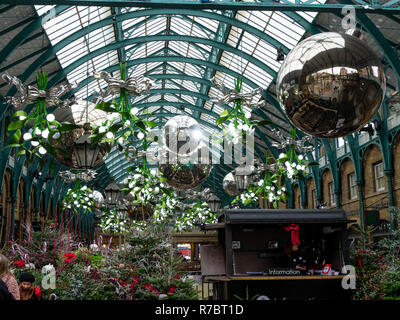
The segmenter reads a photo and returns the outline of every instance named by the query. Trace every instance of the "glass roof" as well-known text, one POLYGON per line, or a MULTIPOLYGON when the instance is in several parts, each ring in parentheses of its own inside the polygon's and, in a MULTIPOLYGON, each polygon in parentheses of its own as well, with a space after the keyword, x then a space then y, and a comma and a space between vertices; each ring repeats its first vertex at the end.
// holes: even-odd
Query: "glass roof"
MULTIPOLYGON (((228 12, 206 10, 210 14, 215 14, 233 19, 231 24, 227 24, 225 19, 212 19, 205 16, 193 16, 182 13, 150 15, 151 10, 139 8, 122 8, 117 12, 112 7, 98 7, 73 6, 45 24, 44 28, 52 45, 57 44, 90 25, 118 14, 143 11, 140 17, 125 19, 115 24, 111 19, 100 28, 66 43, 56 54, 63 69, 68 70, 66 77, 69 82, 82 82, 82 87, 74 94, 78 99, 94 98, 97 92, 106 88, 106 82, 89 78, 90 83, 86 84, 87 75, 104 70, 111 72, 115 77, 119 77, 118 65, 123 56, 128 65, 128 76, 153 75, 155 81, 150 93, 139 97, 132 97, 132 103, 155 115, 149 119, 165 122, 165 118, 157 118, 155 113, 186 114, 191 115, 200 121, 204 130, 211 134, 215 129, 215 118, 223 111, 223 107, 211 102, 209 97, 217 97, 222 94, 217 88, 209 86, 211 77, 222 83, 228 88, 232 89, 236 75, 243 75, 243 93, 258 87, 266 89, 272 84, 279 70, 281 63, 276 61, 277 53, 277 44, 288 51, 295 46, 304 35, 305 30, 298 22, 281 12, 244 11, 228 12), (143 38, 143 40, 106 51, 101 49, 118 41, 143 38), (201 39, 189 42, 181 40, 180 36, 187 36, 201 39), (223 44, 232 48, 228 50, 218 44, 223 44), (168 36, 166 40, 153 37, 168 36), (93 56, 87 61, 89 53, 93 56), (184 111, 178 106, 184 105, 184 111), (237 50, 245 54, 239 55, 237 50)), ((282 127, 289 128, 288 124, 271 105, 267 105, 263 112, 282 127)), ((317 12, 298 12, 297 14, 310 22, 315 18, 317 12)), ((55 6, 35 6, 38 14, 43 14, 55 6)), ((119 157, 115 155, 115 160, 107 159, 107 167, 111 167, 119 157)), ((265 143, 260 143, 261 148, 266 149, 265 143)), ((251 111, 245 106, 245 111, 251 111)))

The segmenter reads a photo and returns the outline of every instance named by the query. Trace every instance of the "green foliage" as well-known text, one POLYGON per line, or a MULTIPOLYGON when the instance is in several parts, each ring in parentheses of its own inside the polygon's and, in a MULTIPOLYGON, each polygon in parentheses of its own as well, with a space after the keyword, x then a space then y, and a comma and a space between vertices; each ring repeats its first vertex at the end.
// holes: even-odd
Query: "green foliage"
MULTIPOLYGON (((396 300, 400 300, 400 230, 397 228, 390 236, 375 243, 372 242, 370 236, 372 229, 365 233, 365 237, 368 241, 365 249, 357 248, 351 253, 353 264, 356 268, 357 281, 356 282, 356 289, 354 295, 354 299, 368 300, 375 299, 396 300)), ((390 210, 397 222, 398 227, 400 224, 400 210, 396 207, 391 207, 390 210)))
POLYGON ((95 206, 93 195, 93 190, 84 185, 82 187, 81 181, 77 180, 72 188, 67 191, 67 193, 63 199, 63 207, 68 209, 72 209, 76 214, 81 211, 87 212, 92 212, 92 210, 95 206))

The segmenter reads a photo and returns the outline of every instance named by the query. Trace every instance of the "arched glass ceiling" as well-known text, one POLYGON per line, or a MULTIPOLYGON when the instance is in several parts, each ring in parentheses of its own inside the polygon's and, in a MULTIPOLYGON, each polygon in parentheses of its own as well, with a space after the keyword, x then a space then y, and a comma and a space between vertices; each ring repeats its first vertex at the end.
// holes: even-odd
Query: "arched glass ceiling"
MULTIPOLYGON (((139 97, 132 97, 132 102, 142 110, 150 113, 149 118, 159 122, 161 127, 173 114, 188 114, 199 120, 203 128, 211 133, 215 128, 215 119, 224 108, 211 102, 209 96, 218 96, 219 91, 212 87, 209 79, 213 77, 222 82, 229 88, 233 88, 233 79, 238 75, 244 75, 244 92, 258 86, 267 89, 262 95, 268 100, 267 106, 253 113, 253 119, 270 119, 279 127, 287 130, 291 127, 277 105, 274 95, 275 78, 281 63, 276 61, 277 48, 282 48, 286 54, 307 32, 314 33, 332 28, 324 24, 325 20, 318 16, 318 24, 312 24, 318 12, 239 11, 191 10, 96 7, 81 7, 71 6, 55 18, 45 23, 44 27, 53 50, 47 54, 45 61, 55 54, 64 70, 56 75, 51 85, 55 84, 66 76, 69 82, 80 81, 81 85, 74 93, 78 98, 95 97, 96 92, 106 87, 104 81, 87 78, 87 68, 90 74, 103 70, 111 71, 118 78, 118 62, 127 61, 130 75, 146 74, 155 80, 155 84, 149 94, 139 97), (90 33, 86 33, 90 17, 90 33), (86 62, 89 52, 90 51, 89 63, 86 62), (86 79, 90 82, 87 88, 86 79)), ((270 143, 273 139, 268 130, 261 128, 256 134, 257 145, 263 152, 270 148, 270 143)), ((105 165, 110 173, 120 159, 117 151, 108 157, 105 165)), ((39 16, 55 6, 35 6, 39 16)), ((34 70, 33 66, 28 69, 27 74, 34 70)), ((388 22, 386 16, 383 22, 388 22)), ((217 173, 223 173, 226 168, 217 173)), ((324 13, 325 17, 331 13, 324 13)))

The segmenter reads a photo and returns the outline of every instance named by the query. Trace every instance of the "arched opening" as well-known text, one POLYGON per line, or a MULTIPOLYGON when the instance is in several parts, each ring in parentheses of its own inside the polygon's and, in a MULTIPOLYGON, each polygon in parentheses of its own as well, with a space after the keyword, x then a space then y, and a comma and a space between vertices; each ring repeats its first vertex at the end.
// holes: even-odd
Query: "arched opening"
POLYGON ((355 170, 353 162, 350 158, 347 158, 342 161, 340 168, 341 194, 341 205, 344 210, 349 213, 359 213, 358 188, 357 183, 357 179, 355 170))
POLYGON ((293 188, 293 200, 294 208, 301 208, 301 195, 300 188, 298 184, 295 184, 293 188))
POLYGON ((379 210, 379 219, 390 221, 388 209, 388 192, 387 179, 384 170, 384 165, 382 153, 379 147, 375 144, 371 144, 366 151, 363 158, 363 165, 364 185, 363 189, 364 193, 364 207, 367 218, 366 219, 368 225, 368 212, 379 210))
POLYGON ((24 197, 24 182, 22 178, 20 178, 18 186, 17 193, 16 203, 14 211, 14 240, 18 242, 21 242, 23 238, 23 235, 25 227, 25 216, 24 212, 25 208, 24 197))
POLYGON ((11 196, 12 176, 11 171, 7 168, 3 177, 2 185, 1 204, 1 214, 0 237, 1 247, 7 245, 11 239, 11 219, 12 201, 11 196))

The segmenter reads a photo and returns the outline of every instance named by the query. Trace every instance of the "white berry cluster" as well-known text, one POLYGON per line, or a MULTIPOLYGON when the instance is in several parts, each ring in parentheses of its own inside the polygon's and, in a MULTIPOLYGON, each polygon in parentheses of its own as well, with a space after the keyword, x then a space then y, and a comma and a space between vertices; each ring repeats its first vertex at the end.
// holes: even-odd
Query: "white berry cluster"
POLYGON ((76 213, 82 208, 83 210, 87 210, 91 211, 95 204, 94 201, 94 196, 92 190, 86 186, 82 186, 78 182, 73 189, 68 189, 67 193, 63 200, 64 207, 68 209, 73 209, 76 213))
POLYGON ((105 213, 101 220, 100 224, 99 225, 100 227, 103 232, 112 233, 125 233, 129 232, 131 227, 129 223, 129 220, 125 217, 127 216, 120 213, 115 209, 105 212, 105 213))

